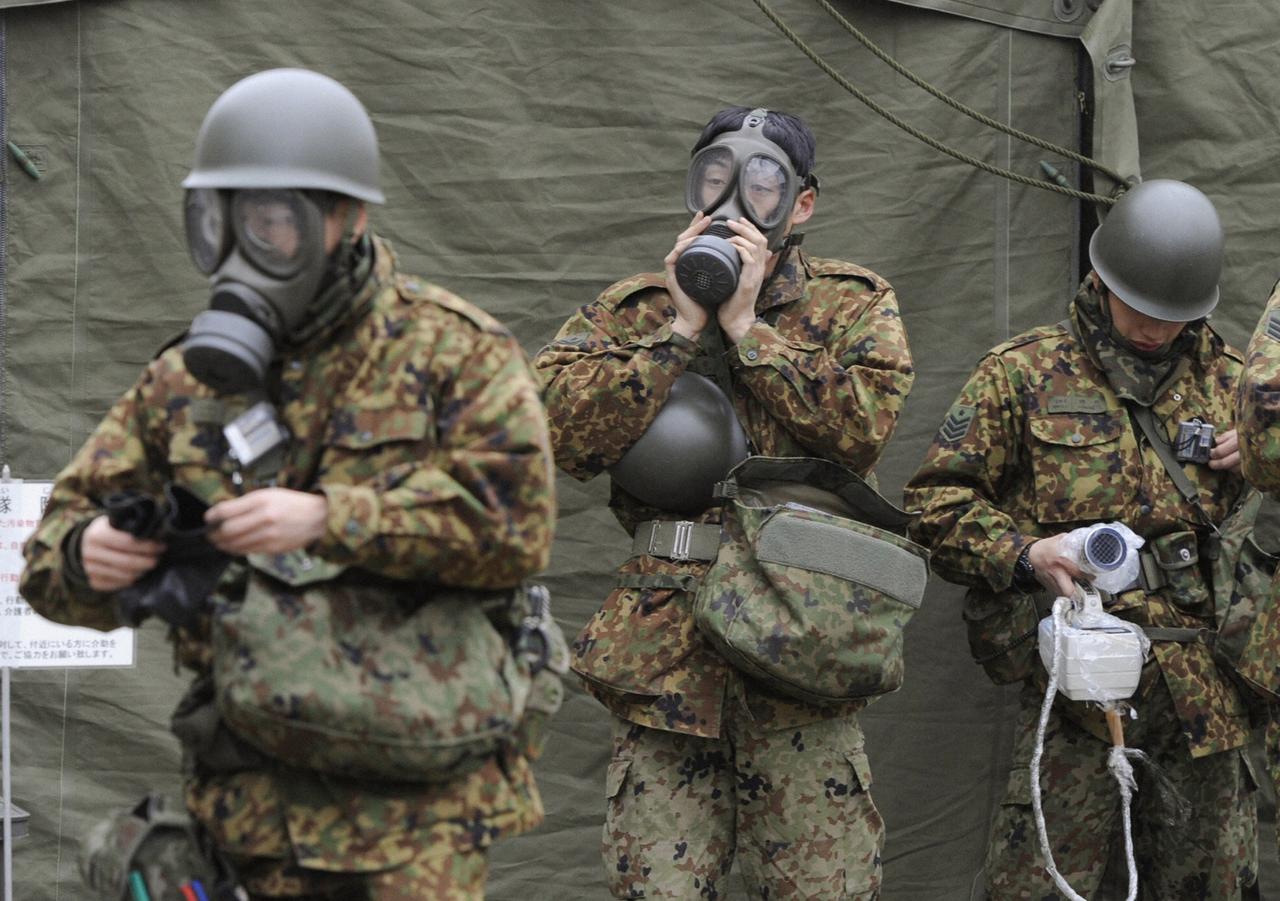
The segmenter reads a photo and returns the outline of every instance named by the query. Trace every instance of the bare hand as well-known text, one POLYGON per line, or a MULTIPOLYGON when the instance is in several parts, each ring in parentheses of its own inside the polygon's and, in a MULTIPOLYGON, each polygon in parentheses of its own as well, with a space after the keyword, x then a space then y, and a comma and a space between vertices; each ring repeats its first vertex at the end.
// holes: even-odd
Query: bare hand
POLYGON ((677 236, 676 243, 664 260, 666 275, 666 288, 677 311, 676 319, 672 326, 675 331, 691 340, 696 340, 708 322, 708 312, 702 305, 688 296, 679 285, 675 273, 676 262, 688 246, 708 227, 711 219, 699 210, 695 215, 689 226, 677 236))
POLYGON ((128 533, 112 527, 105 515, 100 515, 85 528, 80 545, 81 563, 91 588, 101 592, 117 591, 133 584, 156 566, 166 547, 160 542, 139 539, 128 533))
POLYGON ((255 490, 241 497, 217 503, 206 512, 205 520, 211 527, 208 536, 211 543, 220 550, 233 555, 245 555, 253 553, 283 553, 306 547, 323 535, 328 513, 327 500, 324 495, 274 487, 255 490))
POLYGON ((1209 468, 1217 470, 1229 470, 1239 472, 1241 467, 1238 433, 1233 429, 1218 435, 1210 452, 1209 468))
POLYGON ((1076 582, 1084 583, 1088 579, 1073 559, 1062 555, 1062 544, 1066 533, 1040 539, 1031 544, 1028 557, 1035 571, 1036 577, 1045 588, 1059 596, 1071 597, 1075 593, 1076 582))
POLYGON ((746 218, 727 220, 726 224, 735 234, 728 240, 737 250, 742 262, 742 267, 737 288, 734 293, 717 311, 717 317, 727 336, 735 343, 741 340, 756 320, 756 302, 765 277, 771 255, 766 237, 746 218))

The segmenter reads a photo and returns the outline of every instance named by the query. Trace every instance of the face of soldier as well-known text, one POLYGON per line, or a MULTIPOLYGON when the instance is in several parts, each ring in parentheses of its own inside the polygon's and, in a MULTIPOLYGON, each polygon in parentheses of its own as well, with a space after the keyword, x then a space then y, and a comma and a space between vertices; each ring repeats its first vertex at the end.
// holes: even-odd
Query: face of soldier
POLYGON ((1157 319, 1138 311, 1124 303, 1118 296, 1108 290, 1107 295, 1111 316, 1115 329, 1123 338, 1140 351, 1146 353, 1158 352, 1167 348, 1185 327, 1185 323, 1157 319))

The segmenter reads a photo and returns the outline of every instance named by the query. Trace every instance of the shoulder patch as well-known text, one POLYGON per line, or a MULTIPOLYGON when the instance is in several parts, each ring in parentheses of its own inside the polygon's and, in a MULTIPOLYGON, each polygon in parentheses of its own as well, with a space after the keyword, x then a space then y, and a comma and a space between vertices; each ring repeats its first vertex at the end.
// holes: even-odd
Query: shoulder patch
POLYGON ((619 281, 608 287, 599 295, 598 302, 611 309, 615 309, 628 297, 641 291, 656 289, 665 289, 666 283, 665 273, 642 273, 619 281))
POLYGON ((1266 336, 1273 340, 1280 340, 1280 311, 1276 311, 1269 314, 1265 331, 1266 336))
POLYGON ((413 276, 401 274, 397 276, 396 285, 400 297, 408 301, 429 302, 448 310, 466 319, 482 331, 497 334, 508 334, 509 330, 490 314, 446 289, 413 276))
POLYGON ((938 442, 944 444, 956 444, 968 435, 977 410, 976 406, 958 404, 951 407, 937 434, 938 442))

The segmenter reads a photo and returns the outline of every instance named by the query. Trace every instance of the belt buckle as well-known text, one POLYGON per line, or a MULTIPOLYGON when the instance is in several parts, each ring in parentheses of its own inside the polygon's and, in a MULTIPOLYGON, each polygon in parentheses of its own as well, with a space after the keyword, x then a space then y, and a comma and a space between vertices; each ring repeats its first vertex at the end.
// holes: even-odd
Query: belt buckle
POLYGON ((689 560, 689 553, 691 546, 694 522, 688 521, 678 521, 673 523, 675 530, 670 558, 681 562, 689 560))

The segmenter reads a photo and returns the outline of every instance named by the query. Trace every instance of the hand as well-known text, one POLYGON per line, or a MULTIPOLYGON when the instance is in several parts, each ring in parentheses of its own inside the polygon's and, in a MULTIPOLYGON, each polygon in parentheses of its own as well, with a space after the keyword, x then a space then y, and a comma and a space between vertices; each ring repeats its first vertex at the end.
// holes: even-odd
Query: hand
POLYGON ((226 553, 240 556, 252 553, 282 553, 306 547, 323 535, 328 513, 327 499, 324 495, 273 487, 254 490, 241 497, 217 503, 206 511, 205 520, 211 527, 207 537, 214 546, 226 553))
POLYGON ((1073 559, 1062 555, 1064 533, 1047 538, 1040 539, 1031 544, 1028 553, 1028 557, 1034 569, 1038 581, 1048 590, 1059 596, 1071 597, 1076 589, 1075 583, 1087 581, 1086 576, 1073 559))
POLYGON ((676 242, 673 248, 664 259, 666 275, 666 288, 677 311, 677 316, 672 325, 674 331, 691 340, 696 340, 708 322, 708 313, 705 308, 686 294, 679 286, 675 271, 676 262, 684 251, 707 227, 712 220, 699 210, 695 215, 689 226, 677 236, 676 242))
POLYGON ((1218 435, 1210 452, 1209 468, 1217 470, 1229 470, 1239 472, 1241 466, 1238 433, 1233 429, 1218 435))
POLYGON ((730 340, 736 343, 742 339, 756 320, 756 302, 767 271, 771 253, 768 248, 767 238, 746 218, 727 220, 726 224, 735 234, 728 239, 738 252, 743 263, 737 288, 734 293, 717 311, 717 318, 730 340))
POLYGON ((102 592, 118 591, 133 584, 156 566, 165 549, 165 544, 156 541, 139 539, 127 532, 113 528, 105 515, 100 515, 91 522, 82 535, 80 545, 81 563, 91 589, 102 592))

